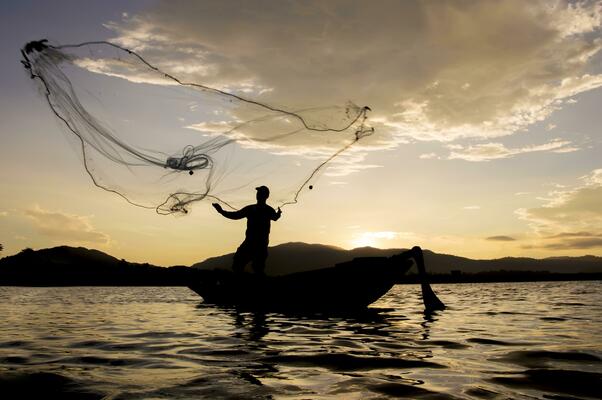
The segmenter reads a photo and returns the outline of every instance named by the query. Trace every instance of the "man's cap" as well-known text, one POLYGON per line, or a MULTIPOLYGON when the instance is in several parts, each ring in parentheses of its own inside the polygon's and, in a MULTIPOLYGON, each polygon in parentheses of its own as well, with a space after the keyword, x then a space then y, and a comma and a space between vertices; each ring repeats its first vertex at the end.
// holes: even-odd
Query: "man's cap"
POLYGON ((267 194, 268 196, 269 194, 269 188, 266 186, 263 185, 255 188, 258 192, 262 192, 267 194))

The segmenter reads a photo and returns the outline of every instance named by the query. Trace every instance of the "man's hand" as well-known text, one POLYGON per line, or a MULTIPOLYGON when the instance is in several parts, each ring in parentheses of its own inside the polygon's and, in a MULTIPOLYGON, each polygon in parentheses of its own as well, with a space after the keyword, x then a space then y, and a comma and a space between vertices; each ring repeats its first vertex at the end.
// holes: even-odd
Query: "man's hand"
POLYGON ((221 214, 223 211, 223 210, 220 204, 218 203, 213 203, 212 205, 217 211, 218 212, 221 214))
POLYGON ((278 215, 280 216, 282 213, 281 209, 282 208, 278 207, 277 212, 278 215))

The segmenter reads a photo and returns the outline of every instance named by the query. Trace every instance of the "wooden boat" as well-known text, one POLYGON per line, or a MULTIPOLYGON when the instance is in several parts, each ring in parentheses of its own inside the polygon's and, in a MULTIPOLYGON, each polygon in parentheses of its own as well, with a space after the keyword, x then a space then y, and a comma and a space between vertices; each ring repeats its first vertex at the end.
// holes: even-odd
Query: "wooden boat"
POLYGON ((274 277, 263 277, 251 274, 236 275, 229 271, 220 270, 200 271, 198 283, 188 287, 201 296, 206 303, 221 305, 237 306, 241 308, 279 310, 277 309, 312 311, 325 310, 356 310, 365 308, 387 293, 395 283, 399 282, 412 265, 411 259, 404 259, 394 256, 390 258, 384 257, 368 257, 356 258, 351 261, 338 264, 333 267, 274 277))

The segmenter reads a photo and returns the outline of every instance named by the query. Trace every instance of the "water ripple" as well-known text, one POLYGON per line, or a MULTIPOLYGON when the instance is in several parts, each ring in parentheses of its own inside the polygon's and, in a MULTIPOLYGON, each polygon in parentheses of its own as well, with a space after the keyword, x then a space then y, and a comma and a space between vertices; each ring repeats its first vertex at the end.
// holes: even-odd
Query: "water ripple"
POLYGON ((356 314, 305 314, 261 313, 207 305, 187 288, 24 288, 0 287, 0 310, 5 322, 0 328, 0 393, 7 398, 55 397, 64 399, 249 398, 399 398, 486 399, 535 398, 539 399, 600 398, 602 362, 602 282, 551 282, 543 283, 438 285, 434 287, 449 306, 448 310, 424 315, 417 286, 397 286, 370 309, 356 314))

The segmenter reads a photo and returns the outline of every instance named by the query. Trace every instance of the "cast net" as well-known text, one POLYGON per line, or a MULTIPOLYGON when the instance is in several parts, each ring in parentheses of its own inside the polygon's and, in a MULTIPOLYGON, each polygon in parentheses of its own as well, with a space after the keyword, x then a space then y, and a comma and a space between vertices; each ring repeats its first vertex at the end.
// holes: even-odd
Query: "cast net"
POLYGON ((290 107, 261 102, 262 92, 253 88, 210 87, 198 82, 188 82, 174 72, 163 71, 135 52, 110 42, 91 42, 69 45, 52 45, 45 41, 29 42, 22 51, 24 65, 39 83, 50 108, 80 152, 85 170, 97 187, 120 196, 132 205, 152 209, 161 214, 188 213, 191 205, 202 200, 218 202, 234 210, 250 202, 255 192, 249 189, 263 184, 271 189, 270 204, 281 207, 297 203, 304 190, 309 190, 322 171, 338 156, 354 144, 374 131, 367 123, 368 108, 349 103, 341 105, 313 107, 306 105, 290 107))

